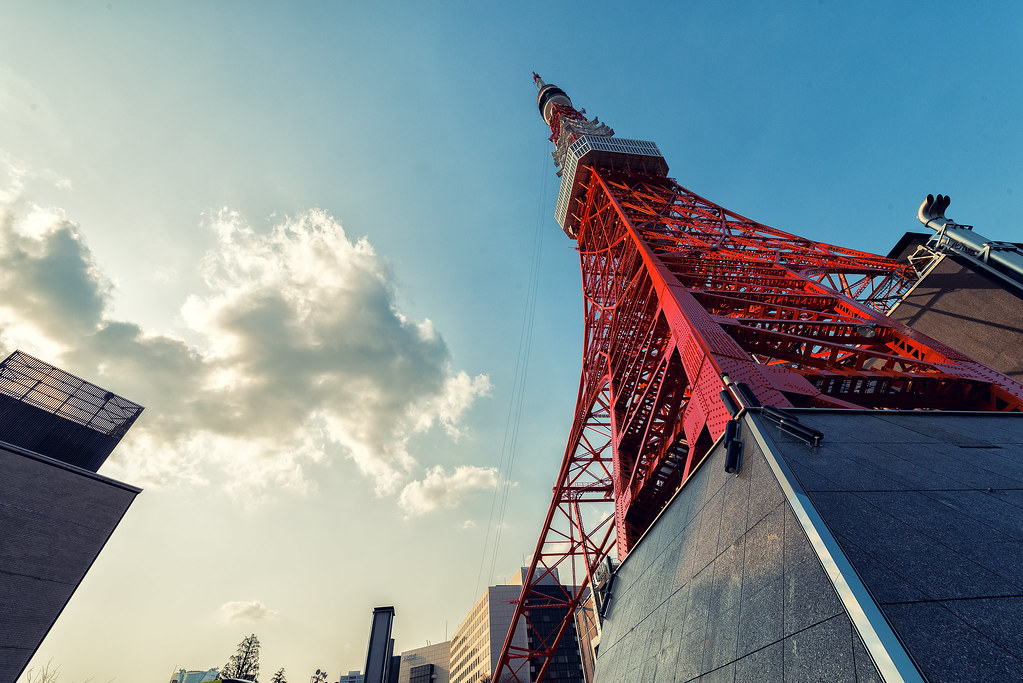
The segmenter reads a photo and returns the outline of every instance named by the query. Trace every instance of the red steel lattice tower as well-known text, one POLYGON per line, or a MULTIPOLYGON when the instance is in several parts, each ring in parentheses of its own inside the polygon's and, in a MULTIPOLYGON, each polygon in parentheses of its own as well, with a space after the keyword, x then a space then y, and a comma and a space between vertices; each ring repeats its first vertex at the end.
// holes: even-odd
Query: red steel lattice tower
POLYGON ((551 609, 563 615, 562 626, 542 638, 531 630, 528 648, 515 647, 509 632, 495 674, 494 681, 540 681, 548 671, 555 650, 600 563, 614 550, 623 558, 723 432, 731 417, 721 396, 727 382, 750 391, 766 406, 1020 411, 1023 407, 1023 385, 885 316, 885 310, 907 290, 916 276, 910 267, 879 256, 805 239, 749 220, 692 193, 667 176, 668 166, 653 142, 616 138, 610 128, 576 109, 564 91, 535 75, 540 113, 550 128, 561 184, 555 216, 568 236, 576 241, 580 257, 585 316, 582 372, 572 428, 550 505, 511 625, 529 621, 536 610, 551 609), (532 589, 559 565, 561 577, 574 583, 558 599, 532 589), (587 527, 583 521, 583 509, 614 503, 614 513, 587 527))

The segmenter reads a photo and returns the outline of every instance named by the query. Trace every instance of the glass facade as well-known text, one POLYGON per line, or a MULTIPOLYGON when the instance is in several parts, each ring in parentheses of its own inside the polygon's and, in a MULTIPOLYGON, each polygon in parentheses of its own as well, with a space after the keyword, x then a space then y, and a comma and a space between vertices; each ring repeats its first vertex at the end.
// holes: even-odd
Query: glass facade
POLYGON ((434 664, 425 664, 417 666, 411 668, 410 673, 409 683, 432 683, 434 676, 434 664))

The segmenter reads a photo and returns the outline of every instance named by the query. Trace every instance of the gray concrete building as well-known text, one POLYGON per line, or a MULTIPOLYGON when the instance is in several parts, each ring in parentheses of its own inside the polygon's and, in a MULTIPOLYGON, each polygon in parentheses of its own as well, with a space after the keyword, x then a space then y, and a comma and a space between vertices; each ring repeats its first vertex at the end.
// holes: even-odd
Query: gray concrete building
POLYGON ((431 683, 449 683, 451 641, 446 641, 441 643, 433 644, 400 652, 401 662, 398 679, 398 683, 417 683, 417 679, 425 678, 431 683))
MULTIPOLYGON (((451 640, 450 683, 475 683, 494 673, 515 609, 515 604, 521 592, 523 579, 529 568, 522 567, 514 573, 507 584, 488 587, 456 630, 451 640)), ((586 677, 577 630, 577 624, 575 620, 563 638, 555 657, 555 664, 548 672, 546 680, 584 683, 586 677)), ((561 620, 561 615, 550 611, 537 609, 531 616, 532 627, 547 637, 561 620)), ((513 645, 525 649, 536 635, 527 628, 525 619, 521 617, 513 637, 513 645)), ((553 576, 545 579, 553 597, 564 594, 558 583, 557 569, 552 571, 553 576)), ((537 590, 543 590, 546 583, 540 583, 537 590)))

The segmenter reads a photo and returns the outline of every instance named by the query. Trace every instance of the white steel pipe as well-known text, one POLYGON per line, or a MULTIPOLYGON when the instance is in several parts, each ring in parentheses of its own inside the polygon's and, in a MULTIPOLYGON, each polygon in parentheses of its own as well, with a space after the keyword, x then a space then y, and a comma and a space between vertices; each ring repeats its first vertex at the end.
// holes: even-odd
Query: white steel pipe
POLYGON ((1016 247, 1006 248, 1003 242, 992 241, 970 229, 959 225, 943 215, 950 202, 949 196, 940 195, 934 196, 929 194, 918 210, 918 218, 922 224, 936 231, 941 238, 946 238, 964 247, 986 262, 995 263, 1019 277, 1023 277, 1023 253, 1016 247))

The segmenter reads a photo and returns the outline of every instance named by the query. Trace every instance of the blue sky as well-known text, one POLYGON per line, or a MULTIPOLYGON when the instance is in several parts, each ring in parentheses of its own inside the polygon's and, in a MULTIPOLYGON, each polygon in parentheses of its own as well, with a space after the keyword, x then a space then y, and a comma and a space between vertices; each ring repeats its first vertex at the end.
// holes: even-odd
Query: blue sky
POLYGON ((1019 240, 1016 204, 1023 190, 1022 7, 1006 1, 968 8, 957 3, 390 3, 5 3, 0 24, 0 189, 7 250, 36 256, 34 276, 9 270, 0 304, 0 351, 23 348, 149 407, 104 473, 146 487, 36 658, 62 664, 65 680, 165 680, 173 669, 221 666, 247 632, 260 634, 266 675, 284 665, 291 677, 362 668, 371 607, 395 604, 397 646, 404 650, 449 636, 476 598, 482 550, 505 432, 536 230, 543 230, 537 309, 514 468, 495 579, 508 574, 532 550, 568 432, 578 379, 582 326, 577 259, 552 217, 556 182, 529 72, 535 70, 623 136, 656 141, 680 184, 749 218, 811 238, 884 254, 906 230, 916 230, 915 210, 927 192, 951 194, 950 215, 994 239, 1019 240), (26 300, 27 281, 44 294, 26 300), (58 237, 73 248, 53 252, 58 237))

